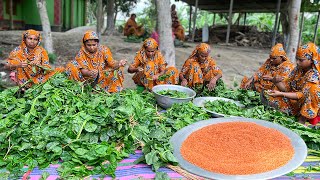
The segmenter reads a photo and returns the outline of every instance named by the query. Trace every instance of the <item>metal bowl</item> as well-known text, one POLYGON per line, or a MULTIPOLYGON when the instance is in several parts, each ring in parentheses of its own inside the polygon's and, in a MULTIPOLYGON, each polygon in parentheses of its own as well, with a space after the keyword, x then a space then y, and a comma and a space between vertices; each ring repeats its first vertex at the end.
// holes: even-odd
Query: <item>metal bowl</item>
POLYGON ((165 85, 157 85, 152 88, 152 91, 155 97, 157 102, 161 107, 166 109, 171 107, 174 103, 181 103, 190 101, 196 96, 196 92, 189 88, 177 85, 171 85, 167 84, 165 85), (186 93, 188 97, 186 98, 175 98, 163 95, 156 93, 163 90, 175 90, 186 93))
POLYGON ((223 114, 212 111, 209 110, 204 107, 206 101, 210 101, 221 100, 230 102, 234 103, 238 106, 242 108, 246 107, 238 101, 235 101, 231 99, 219 97, 198 97, 193 100, 193 102, 196 106, 201 107, 206 111, 210 113, 212 117, 218 118, 219 117, 225 117, 225 115, 223 114))

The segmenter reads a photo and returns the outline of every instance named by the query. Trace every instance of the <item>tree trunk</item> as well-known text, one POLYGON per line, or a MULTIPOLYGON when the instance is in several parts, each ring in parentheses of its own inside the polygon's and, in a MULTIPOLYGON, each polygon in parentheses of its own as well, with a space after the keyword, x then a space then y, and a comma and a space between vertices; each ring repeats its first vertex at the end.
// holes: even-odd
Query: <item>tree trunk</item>
POLYGON ((290 60, 294 61, 295 59, 296 54, 298 45, 299 37, 299 19, 301 3, 301 0, 292 0, 291 2, 290 0, 289 13, 289 26, 290 34, 288 48, 287 55, 290 60))
POLYGON ((101 37, 101 33, 102 23, 103 9, 102 0, 98 0, 97 9, 97 13, 96 17, 97 15, 96 31, 98 35, 99 39, 101 37))
POLYGON ((157 15, 159 21, 158 26, 159 36, 160 48, 161 52, 163 55, 169 66, 175 66, 175 50, 172 35, 172 27, 171 29, 172 23, 170 9, 170 1, 168 0, 156 0, 157 14, 157 15))
POLYGON ((289 43, 289 28, 288 13, 287 11, 282 11, 280 14, 280 19, 282 28, 283 38, 283 43, 284 47, 286 50, 287 52, 287 48, 289 43))
POLYGON ((50 22, 49 20, 47 11, 46 6, 46 0, 37 0, 37 6, 38 8, 41 21, 43 33, 44 44, 44 48, 46 49, 48 53, 54 53, 52 37, 51 30, 50 22))
POLYGON ((105 30, 104 29, 103 34, 112 35, 114 30, 115 24, 114 26, 115 22, 115 17, 114 19, 115 13, 115 5, 114 0, 111 0, 107 2, 107 8, 106 6, 107 16, 107 24, 105 30))

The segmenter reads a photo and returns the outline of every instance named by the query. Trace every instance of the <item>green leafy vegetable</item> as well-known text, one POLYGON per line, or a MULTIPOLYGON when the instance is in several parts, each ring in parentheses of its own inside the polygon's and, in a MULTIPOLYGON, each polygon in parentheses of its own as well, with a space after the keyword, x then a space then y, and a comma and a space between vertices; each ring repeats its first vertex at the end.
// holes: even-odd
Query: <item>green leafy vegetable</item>
POLYGON ((163 90, 156 92, 161 95, 167 96, 175 98, 186 98, 189 96, 184 92, 183 92, 176 90, 163 90))

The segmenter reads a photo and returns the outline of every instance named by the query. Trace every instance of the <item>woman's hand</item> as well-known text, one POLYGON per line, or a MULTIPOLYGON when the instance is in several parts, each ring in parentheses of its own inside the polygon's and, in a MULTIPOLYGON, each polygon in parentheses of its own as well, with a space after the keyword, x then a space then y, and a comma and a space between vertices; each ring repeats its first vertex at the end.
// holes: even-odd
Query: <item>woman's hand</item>
POLYGON ((30 61, 30 65, 33 66, 39 66, 40 64, 40 62, 38 61, 30 61))
POLYGON ((284 79, 284 77, 279 76, 275 76, 274 78, 273 76, 272 82, 274 83, 278 83, 283 81, 284 79))
POLYGON ((98 75, 98 70, 95 69, 90 71, 90 75, 94 80, 98 75))
POLYGON ((26 62, 21 62, 17 65, 11 65, 13 68, 15 66, 17 68, 24 68, 28 66, 28 63, 26 62))
POLYGON ((122 59, 124 60, 120 60, 119 63, 119 67, 124 67, 126 65, 127 61, 126 59, 122 59))
POLYGON ((145 70, 141 67, 138 67, 137 70, 137 72, 140 72, 145 70))
POLYGON ((216 86, 216 82, 217 82, 216 78, 212 78, 214 79, 210 80, 209 84, 207 84, 208 90, 210 91, 214 90, 215 86, 216 86))
POLYGON ((253 78, 251 78, 251 80, 250 78, 248 82, 244 84, 244 89, 249 89, 253 81, 253 78))
POLYGON ((266 76, 262 76, 262 79, 266 81, 272 81, 273 79, 273 77, 269 75, 264 75, 266 76))
POLYGON ((154 81, 158 80, 159 76, 159 74, 152 76, 152 78, 154 81))
POLYGON ((187 86, 188 82, 187 79, 183 79, 181 83, 181 86, 187 86))
POLYGON ((271 96, 274 97, 283 97, 284 96, 283 92, 282 92, 275 90, 267 90, 266 93, 271 96))

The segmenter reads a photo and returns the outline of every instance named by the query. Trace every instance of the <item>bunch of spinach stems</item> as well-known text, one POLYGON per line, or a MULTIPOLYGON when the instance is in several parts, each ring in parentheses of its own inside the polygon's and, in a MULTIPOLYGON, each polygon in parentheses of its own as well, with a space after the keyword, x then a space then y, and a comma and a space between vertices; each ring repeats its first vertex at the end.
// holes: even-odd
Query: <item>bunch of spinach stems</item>
MULTIPOLYGON (((52 164, 62 164, 58 169, 59 174, 62 179, 79 179, 93 175, 99 175, 103 178, 106 174, 115 177, 115 171, 118 163, 138 149, 142 149, 143 155, 136 163, 143 162, 151 165, 156 174, 156 179, 169 179, 166 174, 157 170, 169 164, 179 165, 172 152, 172 147, 169 141, 172 135, 182 128, 198 121, 209 119, 210 115, 205 111, 191 103, 175 104, 163 113, 159 113, 161 109, 157 106, 152 93, 141 93, 135 90, 127 89, 119 93, 109 94, 97 86, 93 88, 83 83, 68 80, 64 74, 56 74, 45 83, 33 86, 23 94, 19 94, 19 87, 14 87, 0 92, 0 158, 0 168, 6 171, 0 171, 0 179, 17 178, 26 172, 25 165, 30 171, 36 167, 43 169, 52 164)), ((299 134, 305 141, 312 154, 320 157, 320 131, 304 126, 296 122, 295 118, 286 115, 278 111, 264 107, 259 100, 259 94, 252 91, 227 89, 223 82, 219 81, 215 90, 211 92, 204 90, 197 95, 204 96, 217 96, 229 98, 239 101, 249 109, 243 116, 251 118, 261 119, 277 123, 286 127, 299 134)), ((46 171, 42 176, 44 180, 49 175, 46 171)), ((309 168, 320 171, 319 166, 309 168)))

